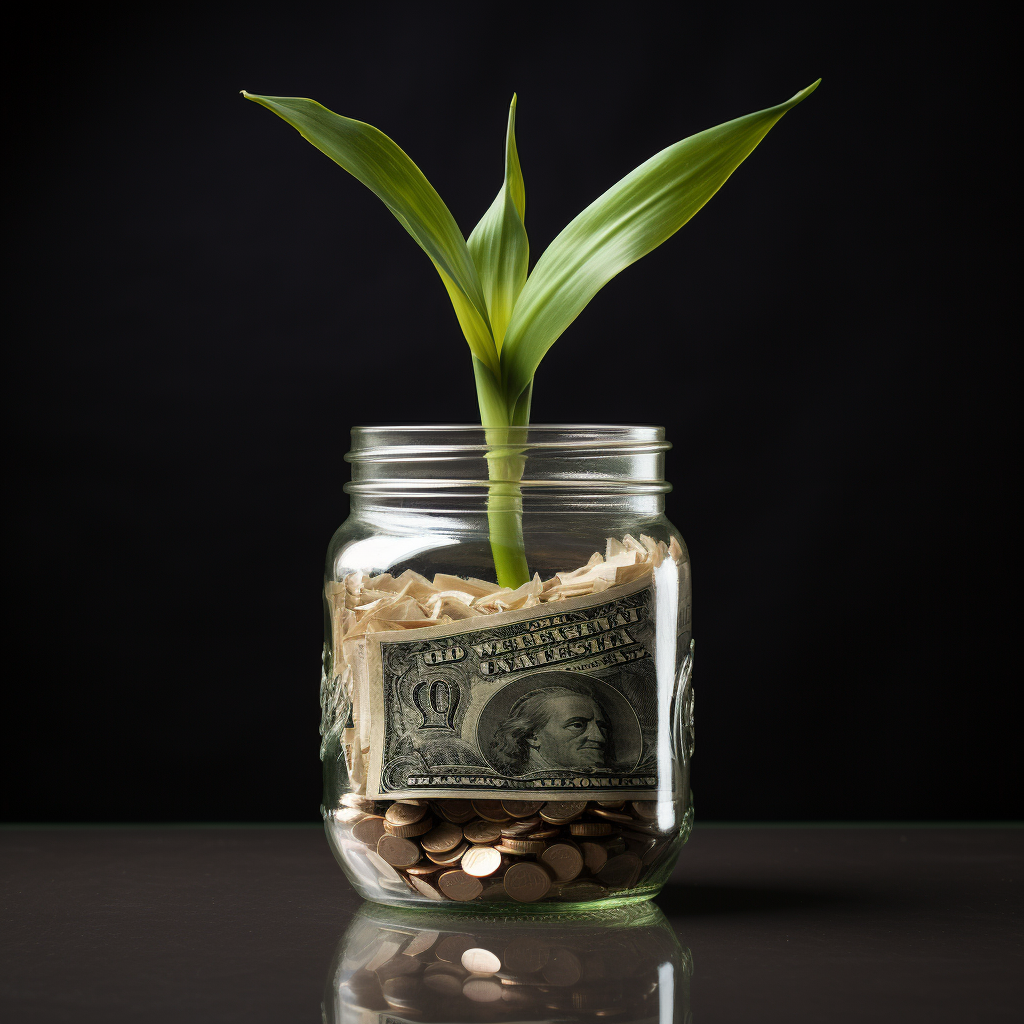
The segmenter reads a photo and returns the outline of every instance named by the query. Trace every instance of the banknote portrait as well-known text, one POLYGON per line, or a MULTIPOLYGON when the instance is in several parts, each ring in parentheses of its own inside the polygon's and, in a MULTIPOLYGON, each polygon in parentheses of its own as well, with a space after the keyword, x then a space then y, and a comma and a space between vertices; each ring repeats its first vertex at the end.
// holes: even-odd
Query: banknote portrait
POLYGON ((420 630, 377 634, 369 638, 371 673, 375 681, 366 699, 371 702, 370 793, 445 796, 577 791, 582 788, 610 788, 642 798, 657 782, 653 773, 659 717, 650 584, 629 588, 609 599, 595 596, 569 601, 556 610, 498 615, 484 624, 472 619, 420 630))
POLYGON ((621 695, 607 683, 595 677, 572 671, 539 672, 506 687, 495 695, 484 709, 478 729, 478 744, 491 766, 504 775, 518 777, 540 771, 569 769, 586 772, 601 770, 631 770, 636 764, 640 741, 640 730, 635 714, 621 695), (616 746, 617 737, 630 763, 623 764, 616 746))

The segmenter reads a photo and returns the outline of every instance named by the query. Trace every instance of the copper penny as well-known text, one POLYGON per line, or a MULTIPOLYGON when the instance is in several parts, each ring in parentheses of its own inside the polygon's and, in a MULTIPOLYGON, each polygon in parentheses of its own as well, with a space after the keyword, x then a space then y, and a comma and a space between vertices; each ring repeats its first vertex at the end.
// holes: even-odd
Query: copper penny
POLYGON ((582 842, 580 845, 584 860, 585 865, 590 872, 595 874, 604 866, 608 859, 608 854, 605 848, 597 842, 582 842))
POLYGON ((645 820, 654 820, 657 816, 657 808, 658 806, 656 801, 639 801, 633 800, 630 805, 637 816, 645 820))
POLYGON ((493 822, 503 822, 509 820, 510 816, 503 808, 500 800, 473 800, 472 806, 477 815, 485 820, 493 822))
POLYGON ((528 974, 538 972, 547 964, 550 954, 547 948, 535 942, 518 940, 506 947, 504 954, 505 966, 507 971, 517 974, 528 974))
POLYGON ((549 801, 541 808, 540 815, 545 821, 554 824, 565 824, 584 812, 587 805, 585 801, 549 801))
POLYGON ((609 835, 614 831, 613 827, 609 824, 601 822, 580 822, 569 825, 571 835, 592 837, 609 835))
POLYGON ((407 868, 417 863, 421 858, 421 852, 419 846, 407 839, 385 834, 378 841, 376 852, 382 859, 393 867, 407 868))
POLYGON ((413 875, 428 878, 442 870, 442 866, 429 861, 425 861, 411 866, 404 870, 413 875))
POLYGON ((538 816, 531 819, 518 820, 501 826, 501 832, 502 836, 509 836, 518 837, 526 835, 530 832, 541 826, 541 821, 538 816))
POLYGON ((410 873, 409 880, 410 884, 422 895, 432 900, 439 901, 443 901, 445 898, 441 891, 427 879, 410 873))
POLYGON ((596 801, 598 806, 611 810, 618 810, 625 807, 625 800, 612 800, 610 801, 596 801))
POLYGON ((461 960, 462 966, 473 974, 482 975, 492 975, 501 969, 501 962, 495 954, 484 948, 476 947, 467 950, 462 956, 461 960))
POLYGON ((547 894, 551 886, 551 878, 547 871, 541 866, 534 862, 519 862, 509 867, 504 876, 504 886, 509 895, 514 899, 520 902, 532 902, 540 899, 547 894))
POLYGON ((439 960, 453 964, 460 963, 462 955, 465 951, 477 945, 477 940, 472 936, 464 934, 450 934, 441 939, 434 951, 439 960))
POLYGON ((462 870, 453 870, 442 873, 438 881, 438 884, 442 892, 452 900, 461 901, 469 901, 480 895, 483 889, 482 883, 475 877, 462 870))
POLYGON ((485 821, 475 821, 465 826, 463 830, 466 839, 473 843, 480 844, 490 844, 501 838, 502 832, 500 823, 485 821))
POLYGON ((383 995, 388 1004, 398 1009, 415 1009, 417 1003, 422 1001, 422 995, 421 982, 415 977, 406 975, 392 978, 382 984, 381 989, 383 995))
POLYGON ((452 823, 461 824, 472 820, 476 815, 469 800, 456 799, 437 800, 433 804, 434 810, 442 817, 452 823))
POLYGON ((528 818, 536 814, 544 805, 543 801, 531 802, 533 801, 509 800, 502 800, 501 804, 504 810, 511 816, 518 819, 524 818, 528 818))
POLYGON ((391 824, 400 826, 407 825, 420 821, 427 813, 427 806, 416 805, 409 803, 396 802, 389 807, 385 814, 386 820, 391 824))
POLYGON ((561 834, 560 828, 550 828, 548 829, 534 831, 523 837, 524 838, 539 840, 544 840, 557 837, 561 834))
POLYGON ((420 841, 423 849, 429 853, 445 853, 454 850, 463 840, 463 830, 459 825, 448 822, 442 822, 434 827, 422 837, 420 841))
POLYGON ((504 838, 502 845, 518 855, 537 855, 542 853, 546 847, 546 843, 541 841, 513 838, 504 838))
POLYGON ((430 831, 433 827, 433 820, 429 817, 424 817, 422 820, 408 824, 395 824, 389 821, 385 817, 384 826, 387 833, 402 838, 409 838, 422 835, 430 831))
POLYGON ((610 821, 631 824, 635 824, 635 819, 630 815, 598 807, 591 809, 590 813, 610 821))
POLYGON ((598 873, 598 878, 607 885, 624 888, 632 888, 637 882, 641 867, 641 858, 632 853, 624 853, 611 858, 598 873))
POLYGON ((457 863, 469 848, 469 844, 464 842, 453 850, 443 853, 433 853, 427 850, 427 858, 437 865, 451 866, 457 863))
POLYGON ((377 816, 369 816, 356 823, 352 828, 352 837, 367 846, 375 848, 379 840, 385 833, 384 818, 377 816))
POLYGON ((565 843, 556 843, 549 846, 539 855, 539 859, 551 869, 557 881, 569 881, 577 877, 582 870, 584 863, 583 855, 576 846, 565 843))
POLYGON ((501 853, 492 846, 473 846, 463 855, 460 865, 461 869, 472 876, 483 877, 493 874, 501 865, 501 853))

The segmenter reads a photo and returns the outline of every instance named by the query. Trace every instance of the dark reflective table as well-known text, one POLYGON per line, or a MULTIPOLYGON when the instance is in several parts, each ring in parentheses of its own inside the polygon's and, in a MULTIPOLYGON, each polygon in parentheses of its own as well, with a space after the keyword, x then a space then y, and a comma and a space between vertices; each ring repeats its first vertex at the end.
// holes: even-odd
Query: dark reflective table
POLYGON ((348 888, 318 827, 7 828, 0 831, 0 1021, 8 1022, 361 1021, 756 1021, 1016 1021, 1024 1018, 1020 914, 1024 830, 1006 827, 702 827, 696 829, 671 883, 655 903, 577 919, 508 920, 387 910, 360 902, 348 888))

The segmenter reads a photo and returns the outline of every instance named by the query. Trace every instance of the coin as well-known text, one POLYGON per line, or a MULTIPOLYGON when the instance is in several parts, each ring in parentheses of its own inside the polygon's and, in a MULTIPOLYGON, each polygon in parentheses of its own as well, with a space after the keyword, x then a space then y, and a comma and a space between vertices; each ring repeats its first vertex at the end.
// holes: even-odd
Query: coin
POLYGON ((542 975, 548 984, 561 987, 576 985, 582 976, 582 965, 579 959, 571 950, 564 948, 554 950, 548 963, 542 970, 542 975))
POLYGON ((551 869, 557 881, 568 881, 577 877, 583 868, 584 860, 582 853, 576 846, 565 843, 558 843, 550 845, 540 853, 539 859, 551 869))
POLYGON ((608 890, 601 885, 593 881, 584 879, 577 879, 560 886, 559 895, 562 900, 566 902, 583 903, 601 899, 608 895, 608 890))
POLYGON ((546 821, 553 824, 565 824, 584 812, 587 806, 585 801, 548 801, 540 811, 540 816, 546 821))
POLYGON ((560 828, 549 828, 544 830, 533 831, 523 837, 530 839, 541 840, 558 837, 561 833, 560 828))
MULTIPOLYGON (((392 882, 400 882, 401 879, 397 872, 384 858, 375 851, 368 849, 365 853, 366 858, 375 868, 380 880, 386 880, 392 882)), ((381 838, 392 838, 385 836, 381 838)), ((408 842, 404 840, 399 840, 402 842, 408 842)))
POLYGON ((631 802, 631 806, 636 815, 641 818, 647 820, 654 820, 657 816, 658 805, 656 801, 637 801, 635 800, 631 802))
POLYGON ((601 822, 580 822, 571 824, 569 827, 571 835, 584 836, 602 836, 611 834, 614 831, 612 825, 601 822))
POLYGON ((458 901, 470 901, 482 893, 483 887, 479 879, 461 870, 446 871, 439 877, 438 884, 442 892, 451 899, 458 901))
POLYGON ((604 866, 608 859, 608 854, 605 848, 597 842, 581 842, 580 847, 583 855, 586 868, 594 875, 604 866))
POLYGON ((546 846, 545 842, 541 841, 513 838, 504 838, 501 845, 506 849, 518 855, 534 855, 541 854, 544 850, 546 846))
POLYGON ((658 861, 666 850, 668 846, 668 842, 656 842, 642 857, 642 863, 644 867, 649 867, 658 861))
POLYGON ((590 809, 590 813, 605 819, 611 821, 629 824, 633 824, 636 820, 630 815, 598 807, 590 809))
POLYGON ((425 834, 420 841, 425 851, 436 853, 446 853, 456 848, 463 841, 463 830, 459 825, 448 822, 442 822, 425 834))
POLYGON ((424 817, 422 820, 408 824, 396 824, 389 821, 385 818, 384 827, 387 833, 402 838, 409 838, 419 836, 431 830, 433 826, 433 820, 429 817, 424 817))
POLYGON ((425 878, 417 875, 410 875, 408 881, 419 893, 428 898, 437 901, 444 901, 445 898, 441 891, 425 878))
POLYGON ((435 953, 439 960, 448 962, 452 964, 461 963, 461 956, 466 950, 477 946, 477 940, 472 936, 466 934, 458 933, 447 935, 438 942, 435 953))
POLYGON ((501 865, 501 853, 491 846, 472 846, 462 857, 460 865, 461 869, 472 876, 483 877, 493 874, 501 865))
POLYGON ((532 902, 540 899, 549 891, 551 884, 551 878, 545 869, 535 862, 519 862, 509 867, 504 876, 504 886, 509 895, 514 899, 521 902, 532 902))
POLYGON ((402 975, 418 973, 424 967, 421 962, 406 954, 402 953, 395 956, 376 969, 377 976, 382 983, 393 977, 397 977, 402 975))
POLYGON ((385 834, 378 841, 376 853, 386 862, 393 867, 407 868, 417 863, 421 858, 421 852, 419 846, 407 839, 385 834))
POLYGON ((352 837, 367 846, 375 848, 379 840, 385 833, 384 818, 377 816, 369 816, 356 823, 352 828, 352 837))
POLYGON ((423 984, 443 996, 454 997, 461 995, 463 971, 457 975, 449 973, 430 972, 430 967, 442 966, 435 964, 427 968, 427 972, 423 977, 423 984))
POLYGON ((466 839, 473 843, 482 844, 491 844, 501 837, 502 831, 500 823, 479 820, 468 824, 463 829, 466 839))
POLYGON ((410 976, 399 976, 388 980, 382 984, 381 990, 385 1000, 393 1007, 401 1009, 415 1009, 418 1001, 422 1001, 422 986, 418 978, 410 976))
POLYGON ((596 801, 598 806, 611 810, 619 810, 625 806, 625 800, 612 800, 610 801, 596 801))
POLYGON ((530 801, 502 800, 501 804, 504 810, 515 819, 528 818, 536 814, 545 805, 543 801, 534 802, 530 801))
POLYGON ((519 820, 501 825, 501 834, 506 837, 510 836, 517 837, 526 835, 541 826, 541 821, 538 816, 531 819, 519 820))
POLYGON ((438 865, 449 866, 456 864, 469 848, 469 844, 464 842, 452 850, 441 854, 427 851, 427 856, 429 860, 438 865))
POLYGON ((462 966, 467 970, 475 974, 484 975, 492 975, 501 969, 501 962, 495 954, 485 948, 475 947, 464 952, 461 959, 462 966))
POLYGON ((503 808, 500 800, 473 800, 472 807, 479 817, 492 822, 503 822, 509 820, 510 816, 503 808))
POLYGON ((429 861, 415 864, 405 869, 409 874, 422 877, 428 877, 435 874, 441 870, 443 866, 429 861))
POLYGON ((427 813, 426 806, 400 802, 394 802, 385 813, 386 820, 394 825, 408 825, 421 820, 427 813))
POLYGON ((402 951, 404 955, 411 957, 415 957, 430 950, 440 938, 440 932, 423 929, 417 932, 402 951))
POLYGON ((432 805, 440 816, 453 823, 461 824, 473 819, 476 815, 469 800, 456 799, 437 800, 432 805))
POLYGON ((597 874, 599 879, 606 884, 618 888, 632 888, 638 879, 641 867, 641 858, 632 853, 623 853, 611 858, 597 874))
POLYGON ((530 974, 541 970, 547 963, 550 955, 548 949, 542 945, 530 941, 518 940, 506 947, 504 953, 504 960, 506 970, 515 974, 530 974))
POLYGON ((475 1002, 495 1002, 502 999, 502 988, 501 983, 491 978, 472 977, 463 984, 462 993, 466 998, 475 1002))

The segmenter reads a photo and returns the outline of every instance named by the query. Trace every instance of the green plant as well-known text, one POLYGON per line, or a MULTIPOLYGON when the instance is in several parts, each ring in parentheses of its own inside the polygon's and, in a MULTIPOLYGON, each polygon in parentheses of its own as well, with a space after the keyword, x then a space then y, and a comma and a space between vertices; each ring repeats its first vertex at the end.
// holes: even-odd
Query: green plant
POLYGON ((317 148, 374 191, 432 260, 447 290, 472 354, 481 420, 489 446, 489 530, 498 583, 515 588, 530 579, 522 536, 520 483, 524 461, 515 443, 529 421, 534 375, 546 352, 602 287, 616 275, 670 237, 709 200, 779 119, 816 89, 820 79, 784 103, 739 118, 680 141, 656 154, 591 203, 554 239, 529 273, 529 245, 525 226, 525 187, 515 141, 516 97, 511 102, 506 136, 504 181, 497 197, 466 240, 448 209, 418 167, 391 139, 369 124, 337 115, 312 99, 241 94, 275 112, 317 148))

